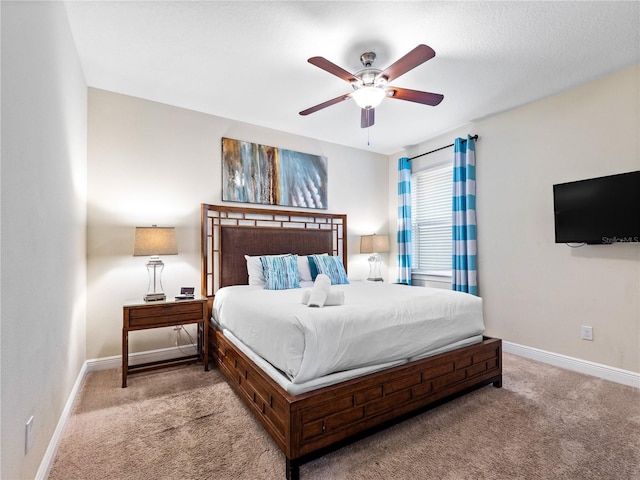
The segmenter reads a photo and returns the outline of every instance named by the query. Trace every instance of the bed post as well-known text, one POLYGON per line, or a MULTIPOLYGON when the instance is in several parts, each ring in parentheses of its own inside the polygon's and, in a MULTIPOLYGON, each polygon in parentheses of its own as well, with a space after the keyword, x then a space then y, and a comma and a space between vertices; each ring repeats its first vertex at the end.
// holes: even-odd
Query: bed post
POLYGON ((492 385, 496 388, 502 388, 502 348, 500 347, 497 353, 498 353, 497 358, 498 361, 499 375, 496 376, 495 381, 492 382, 492 385))
POLYGON ((298 460, 292 460, 286 457, 286 480, 299 480, 299 467, 300 465, 298 460))

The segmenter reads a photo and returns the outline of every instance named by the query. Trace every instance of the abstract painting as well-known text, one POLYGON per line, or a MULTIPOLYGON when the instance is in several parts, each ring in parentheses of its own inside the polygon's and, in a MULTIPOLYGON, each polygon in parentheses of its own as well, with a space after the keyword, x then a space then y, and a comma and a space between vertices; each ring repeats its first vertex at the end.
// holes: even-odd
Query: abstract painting
POLYGON ((327 158, 319 156, 222 137, 222 201, 263 204, 320 209, 327 209, 327 158))

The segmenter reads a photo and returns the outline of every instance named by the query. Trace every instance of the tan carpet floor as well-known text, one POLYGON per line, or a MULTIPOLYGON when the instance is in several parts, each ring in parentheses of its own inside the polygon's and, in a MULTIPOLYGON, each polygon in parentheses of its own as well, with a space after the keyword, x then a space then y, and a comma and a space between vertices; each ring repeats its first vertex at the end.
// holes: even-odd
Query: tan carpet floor
MULTIPOLYGON (((301 466, 301 480, 433 479, 442 480, 521 479, 629 480, 640 479, 640 390, 568 371, 504 353, 504 381, 501 389, 488 386, 301 466)), ((120 369, 88 373, 62 439, 50 475, 49 480, 202 479, 284 480, 285 457, 256 420, 250 414, 216 369, 206 373, 198 365, 130 376, 128 389, 121 389, 120 369)))

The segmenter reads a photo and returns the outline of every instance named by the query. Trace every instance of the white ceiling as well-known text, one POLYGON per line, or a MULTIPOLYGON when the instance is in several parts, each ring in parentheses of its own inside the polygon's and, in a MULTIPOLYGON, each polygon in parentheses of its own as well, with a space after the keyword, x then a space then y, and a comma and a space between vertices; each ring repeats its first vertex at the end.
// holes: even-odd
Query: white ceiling
POLYGON ((640 62, 640 1, 515 2, 339 1, 205 1, 71 1, 66 4, 71 27, 88 85, 100 88, 356 148, 389 154, 480 118, 524 104, 589 81, 640 62), (393 81, 394 86, 445 94, 443 102, 435 107, 386 98, 376 110, 376 124, 369 129, 360 129, 360 110, 351 99, 304 117, 297 112, 352 90, 346 82, 306 62, 311 56, 321 56, 353 73, 361 68, 359 57, 365 50, 377 53, 376 66, 382 70, 422 42, 434 48, 437 56, 393 81))

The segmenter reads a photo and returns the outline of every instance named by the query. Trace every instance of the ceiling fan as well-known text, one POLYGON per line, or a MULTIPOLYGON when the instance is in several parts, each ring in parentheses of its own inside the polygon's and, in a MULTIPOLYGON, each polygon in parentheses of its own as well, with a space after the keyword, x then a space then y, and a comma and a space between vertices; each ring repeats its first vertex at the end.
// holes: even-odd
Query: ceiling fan
POLYGON ((375 115, 375 109, 385 97, 414 102, 434 106, 438 105, 443 99, 444 95, 389 86, 388 83, 435 56, 435 51, 427 45, 420 44, 383 71, 373 67, 376 57, 375 52, 364 52, 360 58, 364 68, 357 72, 352 74, 322 57, 309 57, 308 62, 350 83, 354 91, 316 105, 300 112, 300 115, 307 115, 352 97, 361 109, 361 128, 366 128, 374 125, 375 115))

